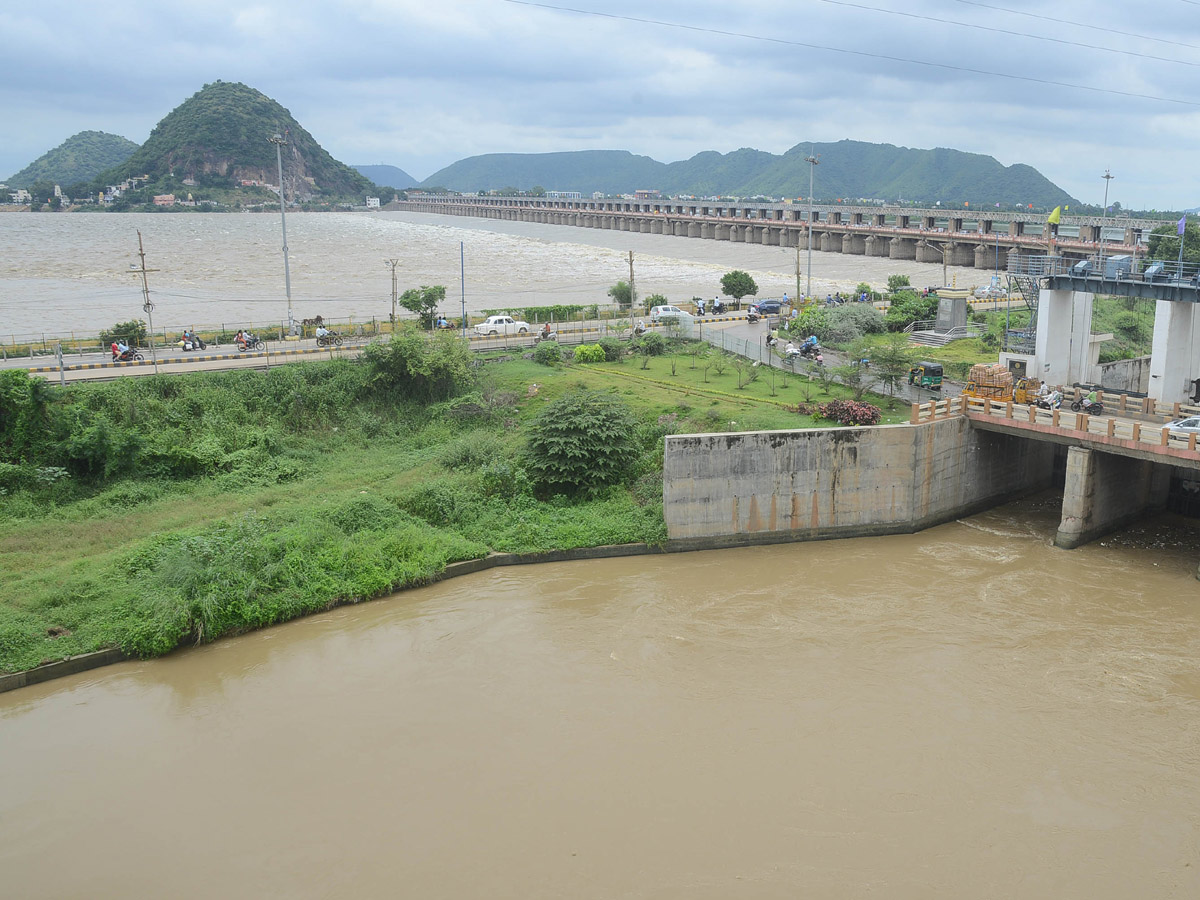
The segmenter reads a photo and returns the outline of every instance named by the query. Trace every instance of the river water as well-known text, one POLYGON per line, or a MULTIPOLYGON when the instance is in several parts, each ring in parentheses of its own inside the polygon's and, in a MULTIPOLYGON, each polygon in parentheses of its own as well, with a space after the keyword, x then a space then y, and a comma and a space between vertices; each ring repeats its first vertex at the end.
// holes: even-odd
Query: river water
POLYGON ((111 897, 732 898, 1192 898, 1200 895, 1200 625, 1194 536, 1168 517, 1069 553, 1052 548, 1058 498, 1039 498, 912 535, 493 570, 148 662, 133 662, 0 696, 0 896, 22 898, 111 897))
MULTIPOLYGON (((628 251, 635 251, 634 277, 639 296, 662 294, 672 303, 717 296, 721 276, 735 267, 752 273, 763 297, 795 296, 796 251, 777 247, 549 225, 398 212, 291 214, 287 221, 293 308, 296 318, 387 318, 391 311, 391 270, 384 260, 396 259, 399 290, 426 284, 446 285, 449 316, 465 305, 469 312, 508 307, 608 303, 607 288, 629 277, 628 251)), ((49 336, 90 335, 119 321, 144 317, 141 277, 129 267, 138 264, 138 230, 142 235, 156 327, 269 325, 287 320, 280 218, 270 214, 8 214, 0 219, 0 343, 49 336)), ((861 280, 883 288, 890 273, 908 274, 917 287, 942 283, 941 265, 813 252, 812 291, 818 295, 854 288, 861 280)), ((950 276, 963 286, 986 283, 992 273, 950 266, 950 276)), ((801 255, 805 286, 809 275, 807 254, 801 255)))

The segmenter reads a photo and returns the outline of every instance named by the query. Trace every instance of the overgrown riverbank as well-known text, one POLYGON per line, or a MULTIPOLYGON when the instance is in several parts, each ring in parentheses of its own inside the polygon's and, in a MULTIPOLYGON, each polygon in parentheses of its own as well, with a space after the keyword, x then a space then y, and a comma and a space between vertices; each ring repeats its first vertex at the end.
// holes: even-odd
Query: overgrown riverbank
POLYGON ((794 410, 829 397, 822 386, 780 372, 752 381, 730 364, 702 366, 686 345, 662 356, 587 366, 546 366, 515 356, 478 365, 456 339, 412 336, 382 347, 364 359, 280 367, 267 372, 199 373, 57 387, 11 372, 0 378, 0 662, 3 672, 109 646, 144 656, 295 617, 338 601, 366 599, 427 581, 452 561, 479 557, 493 551, 524 552, 630 542, 661 543, 666 538, 661 511, 662 437, 669 432, 803 427, 814 423, 794 410), (549 407, 582 388, 619 402, 630 415, 619 471, 606 481, 569 490, 547 484, 527 457, 531 435, 549 407))

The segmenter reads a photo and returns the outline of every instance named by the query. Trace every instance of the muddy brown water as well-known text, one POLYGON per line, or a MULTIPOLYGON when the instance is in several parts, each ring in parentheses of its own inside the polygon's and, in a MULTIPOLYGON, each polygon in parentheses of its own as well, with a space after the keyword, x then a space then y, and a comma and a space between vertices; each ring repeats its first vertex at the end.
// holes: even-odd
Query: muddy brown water
POLYGON ((1054 550, 1055 504, 1042 498, 913 535, 494 570, 148 662, 129 663, 0 696, 0 897, 580 897, 1193 898, 1200 895, 1200 588, 1194 578, 1200 543, 1188 526, 1167 518, 1072 552, 1054 550))

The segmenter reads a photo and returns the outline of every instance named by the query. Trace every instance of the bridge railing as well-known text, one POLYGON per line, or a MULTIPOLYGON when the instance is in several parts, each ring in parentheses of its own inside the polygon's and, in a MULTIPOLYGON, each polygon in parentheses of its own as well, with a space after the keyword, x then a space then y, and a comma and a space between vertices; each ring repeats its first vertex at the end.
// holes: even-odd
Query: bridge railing
POLYGON ((911 411, 910 423, 914 425, 965 414, 965 397, 956 397, 952 398, 944 398, 912 404, 911 411))
POLYGON ((1093 435, 1104 438, 1124 440, 1139 444, 1197 451, 1197 434, 1172 432, 1166 423, 1131 421, 1108 415, 1095 416, 1061 407, 1053 410, 985 398, 959 397, 961 412, 1018 422, 1052 427, 1056 429, 1093 435))

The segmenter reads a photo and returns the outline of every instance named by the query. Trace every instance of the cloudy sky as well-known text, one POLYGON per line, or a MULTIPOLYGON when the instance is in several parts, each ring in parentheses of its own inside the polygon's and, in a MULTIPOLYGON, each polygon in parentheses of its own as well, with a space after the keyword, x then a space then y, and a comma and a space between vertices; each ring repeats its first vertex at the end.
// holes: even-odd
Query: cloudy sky
POLYGON ((1142 0, 1138 3, 1025 0, 575 0, 542 4, 497 0, 124 0, 41 0, 0 9, 0 178, 12 174, 79 130, 107 130, 141 143, 159 120, 208 81, 242 81, 282 103, 336 157, 351 164, 392 163, 420 179, 457 159, 482 153, 625 149, 669 163, 711 149, 725 152, 746 146, 778 154, 801 142, 852 139, 923 148, 939 146, 992 155, 1004 164, 1028 163, 1082 201, 1101 202, 1106 168, 1114 174, 1108 198, 1138 209, 1200 206, 1200 171, 1193 162, 1200 139, 1200 0, 1142 0))

